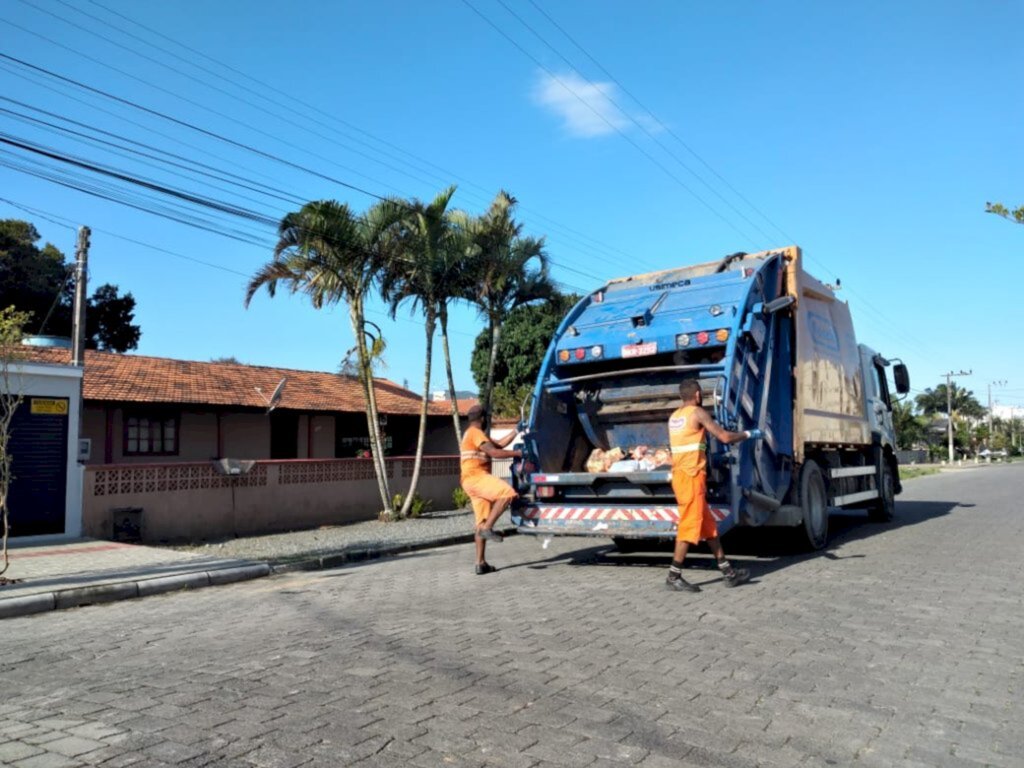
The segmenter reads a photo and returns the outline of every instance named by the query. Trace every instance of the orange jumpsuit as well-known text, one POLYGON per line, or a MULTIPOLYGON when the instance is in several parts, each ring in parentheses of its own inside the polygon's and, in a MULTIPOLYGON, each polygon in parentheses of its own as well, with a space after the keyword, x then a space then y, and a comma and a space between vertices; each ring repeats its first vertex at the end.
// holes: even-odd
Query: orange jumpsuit
POLYGON ((706 454, 705 429, 694 422, 693 414, 697 406, 690 405, 676 409, 669 421, 669 433, 672 456, 672 488, 678 504, 679 516, 676 540, 695 544, 702 540, 718 537, 717 527, 706 499, 706 454))
POLYGON ((486 434, 478 427, 470 427, 464 435, 460 448, 461 487, 470 497, 477 526, 486 520, 491 511, 491 503, 498 500, 515 498, 517 494, 508 483, 490 474, 491 460, 489 456, 479 449, 483 444, 490 441, 486 434))

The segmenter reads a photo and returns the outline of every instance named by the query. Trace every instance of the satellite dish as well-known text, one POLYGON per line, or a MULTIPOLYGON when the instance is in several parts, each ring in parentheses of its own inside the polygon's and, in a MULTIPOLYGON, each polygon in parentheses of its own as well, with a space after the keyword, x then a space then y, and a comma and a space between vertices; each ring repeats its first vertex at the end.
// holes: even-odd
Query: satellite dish
POLYGON ((261 396, 267 404, 268 408, 268 413, 274 410, 279 405, 285 385, 287 381, 287 377, 283 377, 276 387, 270 398, 268 400, 263 394, 261 387, 255 387, 255 389, 261 396))

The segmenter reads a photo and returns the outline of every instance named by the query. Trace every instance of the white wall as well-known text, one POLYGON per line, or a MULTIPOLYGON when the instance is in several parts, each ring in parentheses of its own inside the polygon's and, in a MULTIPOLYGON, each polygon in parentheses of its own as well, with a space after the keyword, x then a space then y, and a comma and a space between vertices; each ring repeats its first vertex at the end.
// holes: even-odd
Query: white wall
POLYGON ((67 398, 69 402, 67 460, 67 472, 64 533, 60 535, 20 537, 16 540, 20 543, 66 538, 76 538, 82 536, 82 514, 83 468, 79 465, 77 457, 79 430, 81 415, 81 391, 82 369, 77 367, 39 364, 35 363, 16 363, 11 366, 11 385, 14 391, 26 397, 42 397, 67 398))

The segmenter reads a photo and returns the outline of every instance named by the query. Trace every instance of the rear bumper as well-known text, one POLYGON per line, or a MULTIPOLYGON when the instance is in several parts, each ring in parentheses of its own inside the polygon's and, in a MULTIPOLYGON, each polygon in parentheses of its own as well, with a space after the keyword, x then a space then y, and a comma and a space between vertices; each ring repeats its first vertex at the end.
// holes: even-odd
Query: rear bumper
MULTIPOLYGON (((675 536, 678 522, 678 508, 674 506, 606 506, 532 504, 513 511, 511 515, 512 521, 520 533, 539 535, 562 535, 643 538, 666 538, 675 536)), ((711 511, 721 534, 733 526, 734 519, 731 511, 726 507, 712 506, 711 511)))

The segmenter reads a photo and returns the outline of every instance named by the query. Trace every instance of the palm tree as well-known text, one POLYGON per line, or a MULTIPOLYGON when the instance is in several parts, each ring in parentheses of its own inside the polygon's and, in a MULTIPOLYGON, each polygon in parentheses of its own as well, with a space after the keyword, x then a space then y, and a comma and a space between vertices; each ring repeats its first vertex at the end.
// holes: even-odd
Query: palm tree
POLYGON ((948 414, 947 410, 951 402, 953 414, 970 418, 980 418, 985 415, 985 410, 975 397, 973 391, 958 387, 952 382, 948 394, 946 384, 940 384, 933 389, 929 388, 915 398, 918 407, 927 415, 938 413, 948 414))
POLYGON ((366 330, 365 305, 368 292, 377 280, 384 265, 389 261, 393 245, 392 233, 404 210, 399 201, 383 200, 361 215, 354 213, 347 204, 325 200, 307 203, 298 211, 287 214, 280 223, 273 259, 255 273, 248 284, 245 299, 246 308, 259 288, 265 287, 272 298, 276 293, 278 282, 282 282, 292 293, 302 292, 307 295, 315 309, 343 302, 347 303, 356 349, 359 378, 367 405, 367 425, 372 447, 372 455, 385 514, 393 514, 383 450, 375 392, 372 364, 375 348, 383 341, 366 330))
MULTIPOLYGON (((448 207, 456 188, 451 186, 439 193, 429 204, 415 199, 406 203, 406 211, 396 233, 396 249, 385 271, 381 287, 383 296, 389 303, 392 318, 402 302, 410 302, 413 310, 421 308, 425 321, 425 369, 419 428, 411 484, 398 515, 405 518, 411 507, 420 472, 425 440, 432 362, 433 341, 439 313, 451 299, 450 286, 459 269, 464 251, 464 234, 448 207)), ((456 436, 460 432, 455 410, 456 436)), ((446 348, 446 363, 449 358, 446 348)))
POLYGON ((467 298, 472 301, 487 320, 491 342, 487 378, 481 400, 486 412, 489 412, 494 385, 494 375, 503 320, 511 310, 520 305, 553 297, 558 292, 548 273, 548 262, 543 238, 521 237, 522 225, 514 220, 513 211, 517 201, 503 189, 498 194, 486 213, 475 222, 473 236, 476 249, 468 263, 469 289, 467 298))

